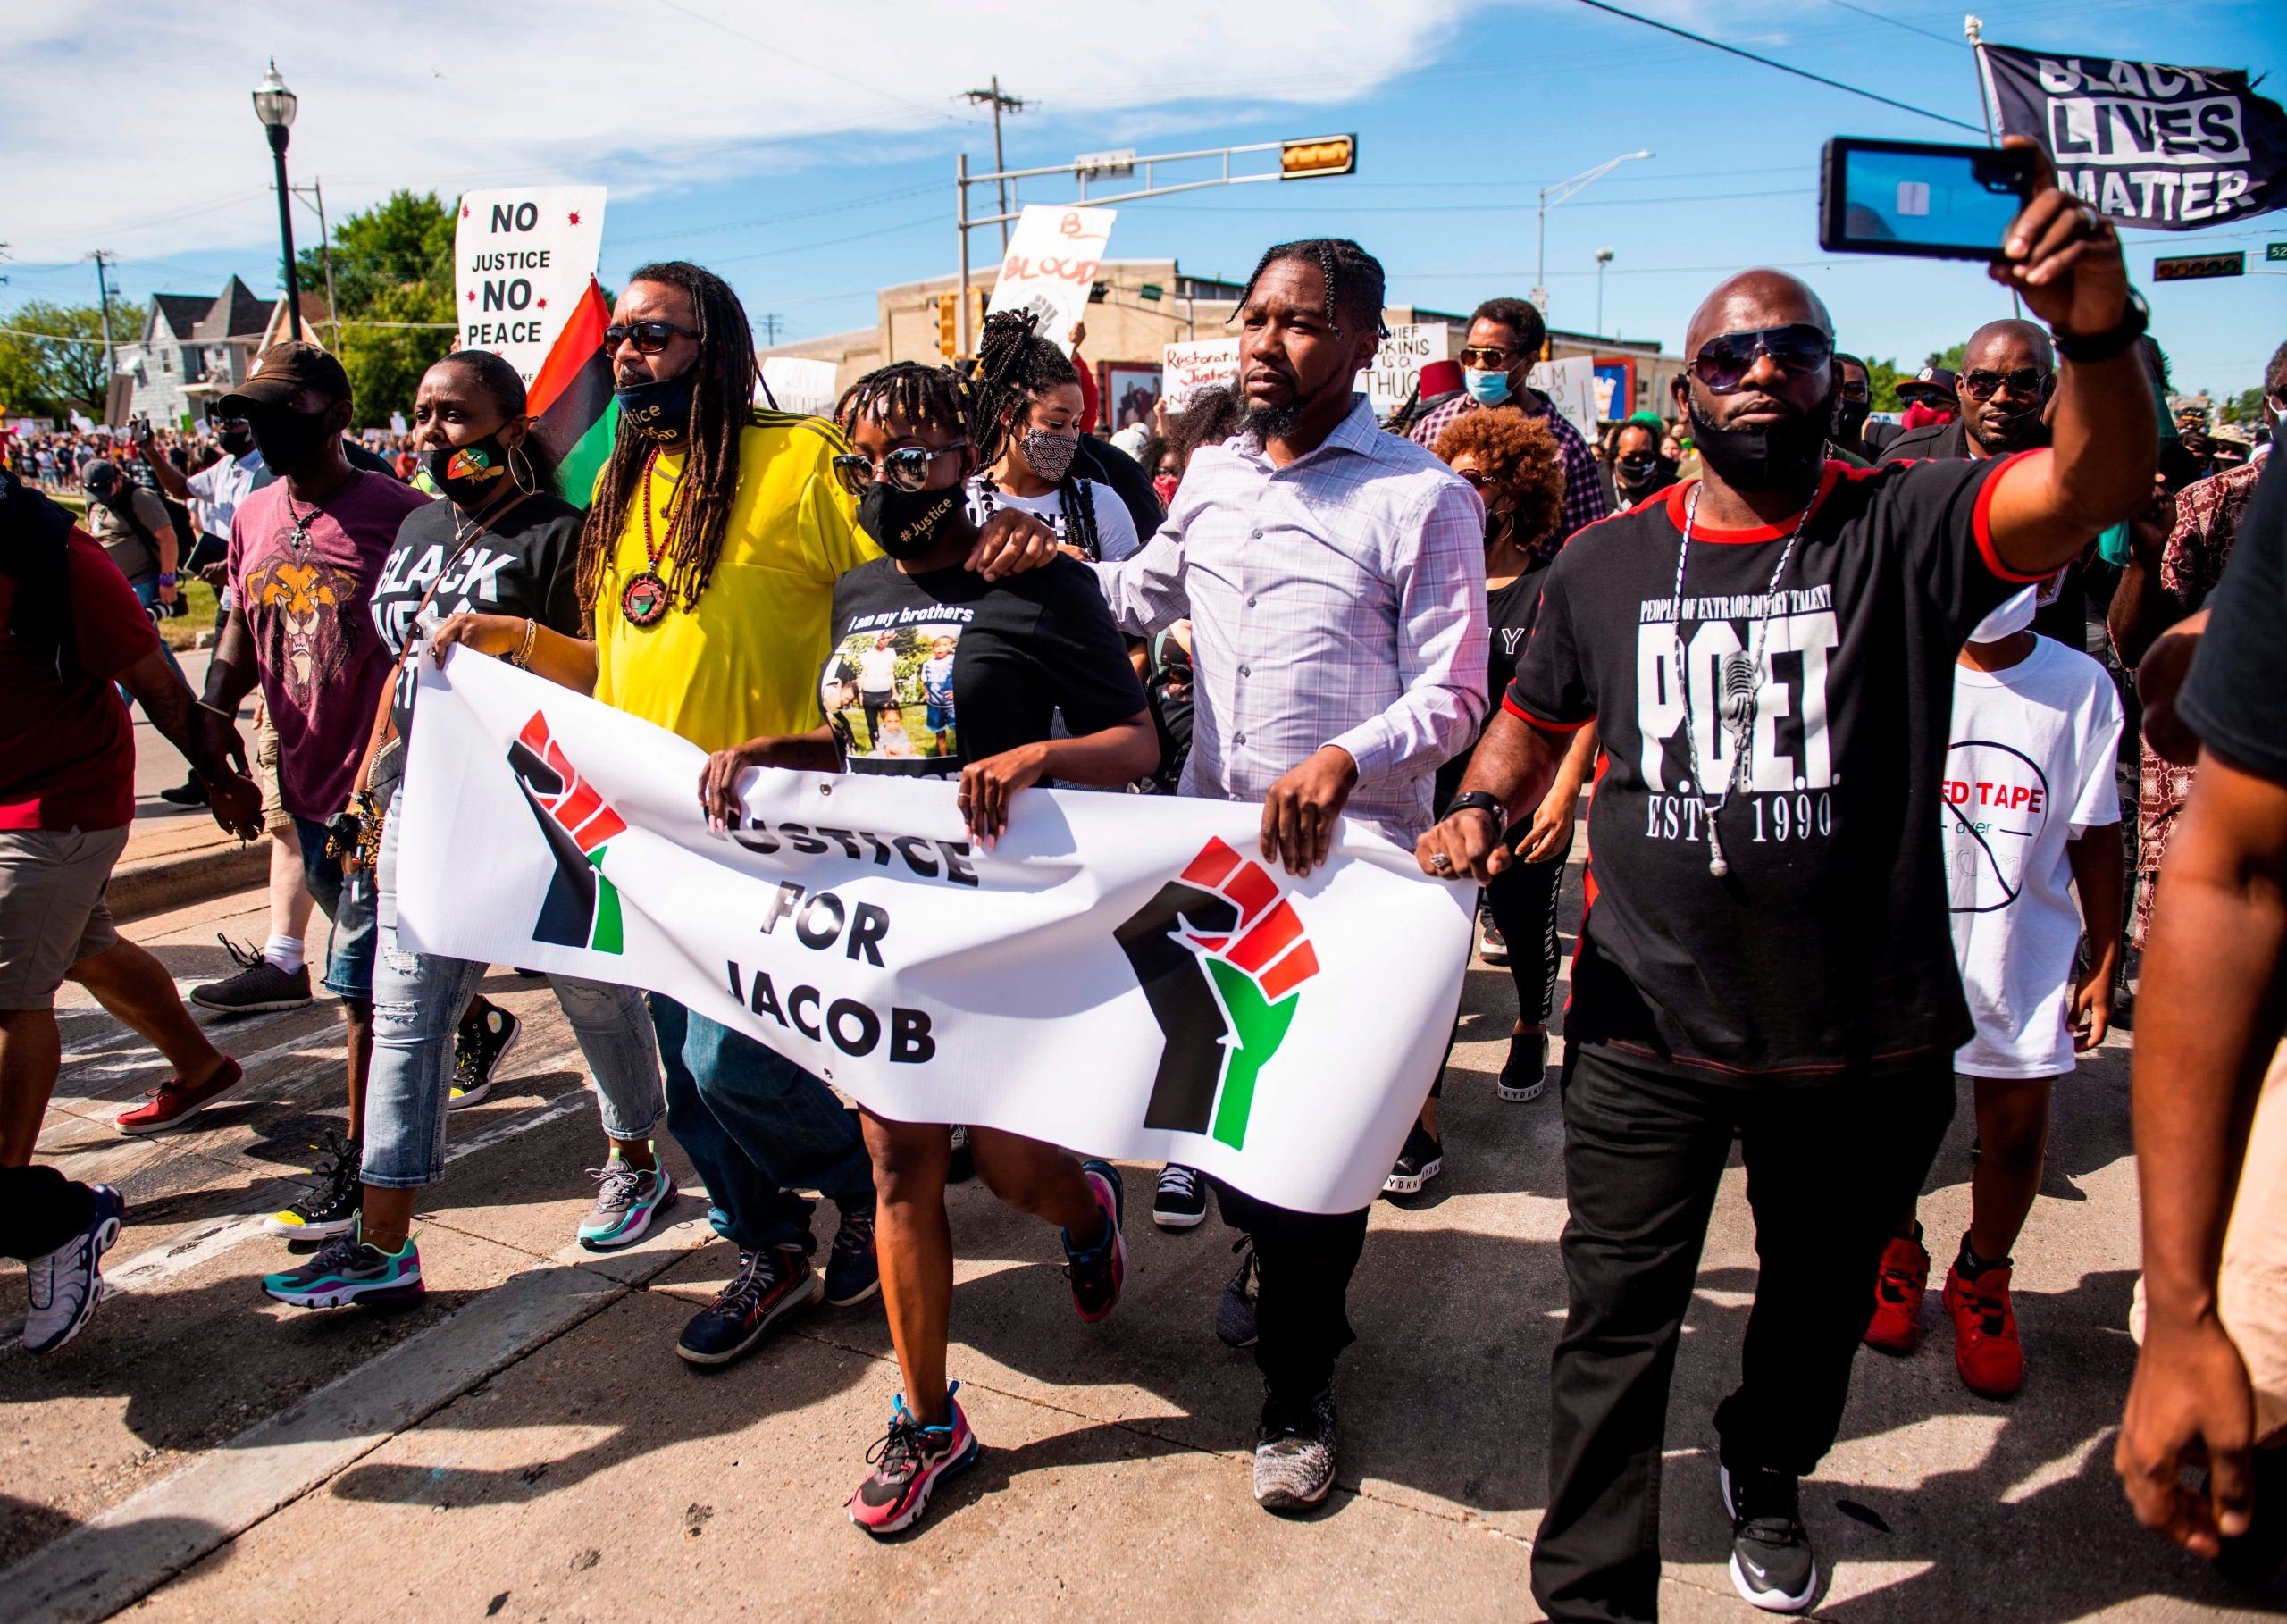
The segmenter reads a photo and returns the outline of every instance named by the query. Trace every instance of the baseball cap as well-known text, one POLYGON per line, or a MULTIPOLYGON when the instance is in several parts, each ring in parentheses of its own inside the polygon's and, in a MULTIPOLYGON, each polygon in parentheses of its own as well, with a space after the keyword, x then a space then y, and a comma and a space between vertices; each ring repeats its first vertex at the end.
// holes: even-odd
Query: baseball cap
POLYGON ((293 340, 272 347, 257 356, 254 375, 239 389, 215 402, 217 414, 241 417, 249 412, 285 406, 298 389, 306 387, 333 399, 347 399, 352 392, 340 362, 317 344, 293 340))
POLYGON ((98 458, 88 463, 82 471, 82 482, 90 484, 118 480, 119 469, 112 461, 98 458))
POLYGON ((1901 398, 1911 398, 1916 395, 1938 395, 1947 398, 1953 398, 1957 391, 1957 376, 1952 370, 1936 366, 1924 366, 1914 378, 1901 381, 1897 386, 1897 391, 1901 398))
POLYGON ((1458 363, 1448 360, 1433 360, 1424 364, 1419 375, 1418 398, 1425 400, 1436 396, 1458 392, 1464 386, 1458 363))

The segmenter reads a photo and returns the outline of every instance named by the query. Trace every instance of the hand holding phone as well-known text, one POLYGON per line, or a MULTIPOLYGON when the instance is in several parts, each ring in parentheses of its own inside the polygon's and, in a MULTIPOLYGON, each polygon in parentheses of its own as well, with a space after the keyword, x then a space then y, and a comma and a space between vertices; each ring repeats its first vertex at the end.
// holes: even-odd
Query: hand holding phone
POLYGON ((2016 149, 1835 137, 1826 143, 1822 162, 1821 247, 1831 251, 1999 262, 2007 228, 2034 197, 2036 174, 2030 153, 2016 149))

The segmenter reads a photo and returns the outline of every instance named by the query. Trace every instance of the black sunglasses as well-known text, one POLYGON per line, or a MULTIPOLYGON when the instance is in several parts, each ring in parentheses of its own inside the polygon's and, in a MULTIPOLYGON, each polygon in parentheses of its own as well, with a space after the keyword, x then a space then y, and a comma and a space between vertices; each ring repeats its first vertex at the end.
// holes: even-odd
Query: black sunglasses
POLYGON ((604 333, 607 351, 616 351, 623 344, 632 339, 637 353, 647 356, 663 354, 676 335, 695 339, 701 335, 694 330, 665 320, 612 324, 607 327, 604 333))
POLYGON ((2024 368, 2005 373, 1988 370, 1972 371, 1963 374, 1961 381, 1964 389, 1974 398, 1981 400, 1989 399, 2006 385, 2011 392, 2022 396, 2036 395, 2047 374, 2037 368, 2024 368))
POLYGON ((1846 381, 1840 387, 1841 398, 1853 402, 1870 399, 1870 389, 1866 383, 1846 381))
POLYGON ((1486 370, 1507 370, 1524 353, 1496 346, 1463 347, 1456 357, 1463 366, 1486 370))
POLYGON ((832 469, 847 493, 859 497, 877 479, 896 490, 909 493, 922 490, 926 483, 932 465, 938 457, 967 448, 969 442, 963 439, 938 449, 910 446, 892 451, 878 463, 859 453, 839 454, 831 460, 832 469))
POLYGON ((1712 393, 1722 396, 1740 389, 1761 355, 1768 355, 1776 365, 1789 374, 1805 375, 1828 368, 1835 353, 1832 338, 1810 323, 1795 323, 1780 327, 1718 335, 1704 343, 1687 368, 1712 393))

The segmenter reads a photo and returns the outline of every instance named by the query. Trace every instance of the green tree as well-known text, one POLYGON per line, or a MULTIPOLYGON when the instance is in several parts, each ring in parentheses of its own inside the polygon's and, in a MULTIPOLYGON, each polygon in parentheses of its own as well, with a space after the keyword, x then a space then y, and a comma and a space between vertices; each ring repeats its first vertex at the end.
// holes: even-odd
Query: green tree
POLYGON ((2258 423, 2262 421, 2264 407, 2264 394, 2261 387, 2249 389, 2224 403, 2219 411, 2220 419, 2225 423, 2258 423))
MULTIPOLYGON (((360 425, 385 425, 392 410, 411 414, 419 378, 428 366, 453 348, 456 334, 453 254, 455 222, 452 209, 432 195, 400 190, 369 210, 345 218, 334 228, 331 246, 339 333, 338 353, 350 381, 360 425), (442 325, 360 326, 360 322, 442 325)), ((313 248, 300 254, 299 274, 305 288, 324 289, 323 257, 313 248)))
POLYGON ((111 367, 102 345, 103 314, 98 306, 64 306, 35 300, 0 320, 0 324, 16 331, 0 337, 0 405, 13 410, 60 415, 74 408, 100 420, 111 367))
POLYGON ((1894 359, 1867 361, 1871 399, 1870 410, 1881 413, 1895 413, 1903 411, 1903 404, 1897 393, 1897 386, 1903 376, 1894 359))
POLYGON ((1965 361, 1966 340, 1954 345, 1943 352, 1931 352, 1924 364, 1947 369, 1958 374, 1964 368, 1965 361))

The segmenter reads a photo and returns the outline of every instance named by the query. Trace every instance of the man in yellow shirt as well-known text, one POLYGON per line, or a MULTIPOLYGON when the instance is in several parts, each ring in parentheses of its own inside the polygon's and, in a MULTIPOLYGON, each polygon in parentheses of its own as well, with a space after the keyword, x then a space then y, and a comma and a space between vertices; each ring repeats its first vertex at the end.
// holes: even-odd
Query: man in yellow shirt
MULTIPOLYGON (((711 753, 762 735, 804 733, 818 724, 817 679, 827 657, 834 581, 879 553, 856 524, 854 502, 832 475, 832 459, 850 448, 829 422, 754 407, 758 369, 749 324, 734 293, 717 276, 687 262, 664 262, 635 270, 606 334, 621 416, 614 450, 599 476, 582 538, 578 588, 593 622, 596 698, 668 729, 711 753)), ((740 1248, 739 1269, 716 1302, 685 1326, 677 1352, 693 1363, 724 1364, 751 1350, 781 1316, 817 1302, 856 1303, 877 1291, 871 1164, 854 1118, 822 1082, 772 1050, 654 992, 650 1000, 666 1076, 667 1125, 707 1183, 715 1228, 740 1248), (823 1281, 811 1265, 810 1204, 792 1186, 814 1187, 834 1202, 841 1218, 823 1281)), ((970 565, 1045 552, 1054 539, 1039 523, 1011 513, 990 529, 970 565)))

